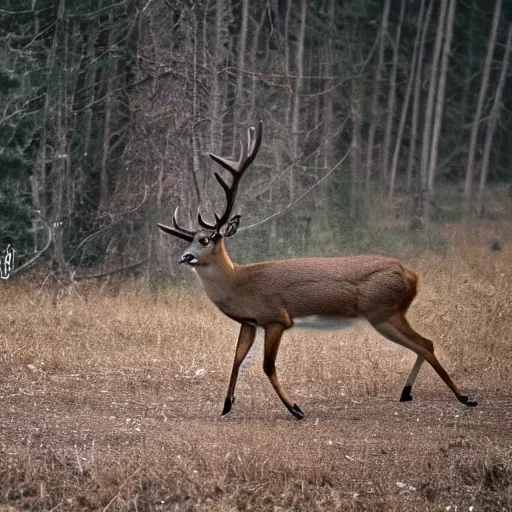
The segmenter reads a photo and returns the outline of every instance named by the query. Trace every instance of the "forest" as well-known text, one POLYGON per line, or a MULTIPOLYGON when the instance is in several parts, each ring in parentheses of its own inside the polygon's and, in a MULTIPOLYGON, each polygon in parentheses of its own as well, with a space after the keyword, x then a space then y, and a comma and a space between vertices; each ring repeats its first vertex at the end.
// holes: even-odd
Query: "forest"
POLYGON ((268 0, 264 2, 221 0, 4 0, 0 9, 0 250, 13 246, 18 272, 42 263, 60 276, 94 276, 124 270, 144 272, 148 279, 175 273, 180 242, 159 233, 155 223, 169 222, 177 205, 181 224, 194 227, 199 209, 207 219, 223 207, 223 193, 213 176, 214 166, 206 154, 236 155, 247 128, 262 119, 264 126, 262 150, 241 187, 236 208, 243 220, 236 255, 245 260, 300 254, 334 254, 364 250, 395 250, 392 240, 405 236, 411 243, 432 242, 431 232, 442 222, 469 222, 477 218, 500 219, 506 216, 512 193, 512 91, 510 69, 512 42, 512 2, 479 0, 268 0))
POLYGON ((512 510, 512 332, 512 0, 0 0, 0 512, 39 510, 65 512, 259 511, 266 512, 484 512, 512 510), (228 276, 223 242, 213 232, 199 235, 188 250, 184 243, 199 226, 198 212, 204 224, 229 219, 221 235, 236 234, 225 243, 231 257, 241 263, 306 256, 340 256, 370 253, 376 257, 239 266, 228 276), (241 179, 235 204, 224 206, 239 178, 208 157, 209 153, 236 160, 246 138, 262 121, 263 133, 257 156, 241 179), (361 317, 350 330, 316 332, 293 328, 290 302, 322 310, 321 319, 361 317), (211 302, 179 259, 196 265, 194 248, 206 245, 213 264, 195 267, 215 277, 203 280, 211 302), (172 225, 175 209, 183 240, 160 231, 157 224, 172 225), (229 304, 245 304, 250 315, 230 315, 229 304), (254 327, 261 311, 272 312, 261 324, 268 333, 254 327))

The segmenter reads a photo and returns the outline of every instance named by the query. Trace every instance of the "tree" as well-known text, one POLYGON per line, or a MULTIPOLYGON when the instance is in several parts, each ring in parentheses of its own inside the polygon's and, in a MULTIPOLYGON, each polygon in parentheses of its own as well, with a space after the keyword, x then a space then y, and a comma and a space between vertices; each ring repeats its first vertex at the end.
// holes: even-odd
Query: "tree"
MULTIPOLYGON (((425 6, 425 0, 421 0, 420 10, 418 16, 416 34, 407 84, 401 112, 391 166, 389 174, 389 197, 394 197, 396 181, 398 169, 398 162, 409 106, 410 100, 412 93, 414 80, 416 69, 421 67, 418 63, 419 46, 422 32, 422 24, 425 6)), ((416 105, 415 116, 413 114, 413 125, 411 129, 411 138, 413 134, 412 131, 416 132, 414 125, 417 118, 417 109, 418 105, 416 105)), ((406 189, 410 191, 410 173, 406 173, 408 178, 406 189)), ((419 95, 419 80, 415 80, 418 85, 418 97, 419 95)), ((411 167, 407 169, 412 171, 412 162, 411 167)), ((427 21, 426 26, 429 26, 427 21)))
POLYGON ((367 194, 369 193, 373 170, 374 151, 375 139, 376 134, 381 115, 379 103, 380 99, 382 75, 384 66, 384 54, 388 32, 388 20, 390 8, 390 0, 385 0, 381 21, 381 25, 379 35, 379 47, 378 60, 375 71, 373 89, 371 107, 371 119, 368 136, 366 163, 366 188, 367 194))
POLYGON ((386 122, 384 134, 384 141, 382 154, 381 169, 382 176, 381 179, 381 184, 387 186, 390 180, 389 159, 391 147, 392 131, 394 122, 395 112, 397 80, 397 75, 399 56, 399 50, 401 34, 405 11, 405 0, 401 0, 400 5, 400 14, 396 29, 395 38, 393 44, 393 50, 392 67, 388 94, 386 122))
POLYGON ((466 210, 471 196, 476 154, 477 139, 488 87, 493 56, 494 54, 497 34, 501 11, 502 0, 496 0, 494 11, 493 20, 487 47, 487 52, 482 73, 481 82, 475 114, 471 128, 466 171, 463 196, 466 204, 466 210))
POLYGON ((446 78, 453 34, 453 28, 455 13, 456 0, 450 0, 445 25, 445 31, 443 47, 436 96, 436 102, 433 122, 432 139, 428 163, 427 182, 427 188, 428 200, 431 201, 434 195, 434 181, 436 173, 439 149, 439 144, 444 113, 444 106, 446 87, 446 78))
POLYGON ((439 59, 441 52, 444 31, 447 0, 441 0, 441 6, 439 12, 433 52, 430 68, 429 86, 425 114, 421 152, 420 169, 420 186, 421 216, 425 225, 429 222, 429 211, 428 182, 429 160, 431 152, 431 146, 433 125, 434 103, 437 88, 439 59))
POLYGON ((512 48, 512 23, 509 26, 506 44, 498 84, 495 93, 490 115, 488 120, 483 154, 481 168, 477 202, 477 213, 482 216, 484 205, 484 196, 487 178, 489 171, 489 164, 492 144, 502 105, 503 92, 508 73, 512 48))

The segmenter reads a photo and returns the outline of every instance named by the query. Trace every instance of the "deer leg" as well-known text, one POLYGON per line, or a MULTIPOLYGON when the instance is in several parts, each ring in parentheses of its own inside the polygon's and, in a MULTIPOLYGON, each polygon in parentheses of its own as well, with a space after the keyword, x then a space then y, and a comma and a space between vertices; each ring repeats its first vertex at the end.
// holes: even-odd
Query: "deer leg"
POLYGON ((256 327, 246 324, 242 324, 239 335, 236 348, 233 366, 223 409, 222 416, 230 412, 235 399, 234 394, 239 370, 241 365, 253 344, 256 332, 256 327))
POLYGON ((273 387, 281 400, 292 415, 297 419, 303 419, 304 415, 298 405, 291 402, 291 401, 279 382, 276 371, 275 364, 281 338, 285 328, 280 324, 275 323, 270 325, 265 328, 264 348, 264 357, 263 368, 273 387))
POLYGON ((411 390, 414 383, 421 367, 425 359, 422 355, 418 355, 415 363, 407 379, 401 394, 400 400, 401 402, 408 401, 412 400, 411 390))
MULTIPOLYGON (((420 335, 411 327, 402 313, 397 313, 386 321, 374 326, 376 330, 390 340, 407 348, 413 351, 428 362, 440 377, 456 396, 461 403, 468 406, 476 406, 477 402, 471 398, 462 394, 459 388, 452 380, 434 355, 433 343, 420 335)), ((415 378, 418 371, 422 363, 417 360, 409 376, 409 380, 411 376, 415 378)))

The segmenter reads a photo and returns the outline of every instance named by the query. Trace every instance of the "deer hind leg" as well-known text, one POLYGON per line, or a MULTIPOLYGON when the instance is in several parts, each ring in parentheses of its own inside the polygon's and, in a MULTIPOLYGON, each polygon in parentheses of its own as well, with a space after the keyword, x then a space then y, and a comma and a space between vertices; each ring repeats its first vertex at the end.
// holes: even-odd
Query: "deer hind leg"
POLYGON ((303 413, 297 404, 292 403, 290 399, 282 387, 278 379, 275 366, 275 362, 277 355, 281 338, 285 328, 280 324, 271 324, 265 328, 264 349, 264 357, 263 368, 273 387, 281 400, 292 415, 299 420, 305 418, 303 413))
POLYGON ((377 331, 390 340, 407 348, 415 352, 418 357, 407 379, 401 398, 404 401, 412 399, 411 394, 411 389, 424 359, 429 363, 440 377, 452 391, 461 403, 468 406, 476 406, 477 402, 471 398, 462 394, 459 388, 453 381, 434 355, 433 343, 420 335, 411 327, 402 313, 398 313, 383 322, 374 326, 377 331))
POLYGON ((234 394, 239 371, 241 365, 251 348, 255 339, 256 327, 246 324, 242 324, 238 338, 232 370, 227 393, 222 413, 222 417, 230 411, 235 399, 234 394))

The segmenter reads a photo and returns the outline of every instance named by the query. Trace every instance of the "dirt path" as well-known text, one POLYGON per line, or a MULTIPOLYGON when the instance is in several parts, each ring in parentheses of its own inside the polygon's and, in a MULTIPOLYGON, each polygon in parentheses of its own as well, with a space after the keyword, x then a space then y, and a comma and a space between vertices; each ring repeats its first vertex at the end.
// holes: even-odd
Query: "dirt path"
POLYGON ((512 398, 504 393, 477 392, 479 406, 475 409, 462 407, 450 395, 420 392, 413 402, 404 404, 391 397, 344 397, 312 391, 299 402, 308 417, 302 423, 293 419, 270 391, 240 398, 229 417, 219 418, 224 381, 168 383, 139 377, 78 375, 12 379, 0 387, 1 412, 0 417, 0 502, 15 508, 101 509, 110 503, 110 510, 420 510, 509 510, 512 503, 512 398))

